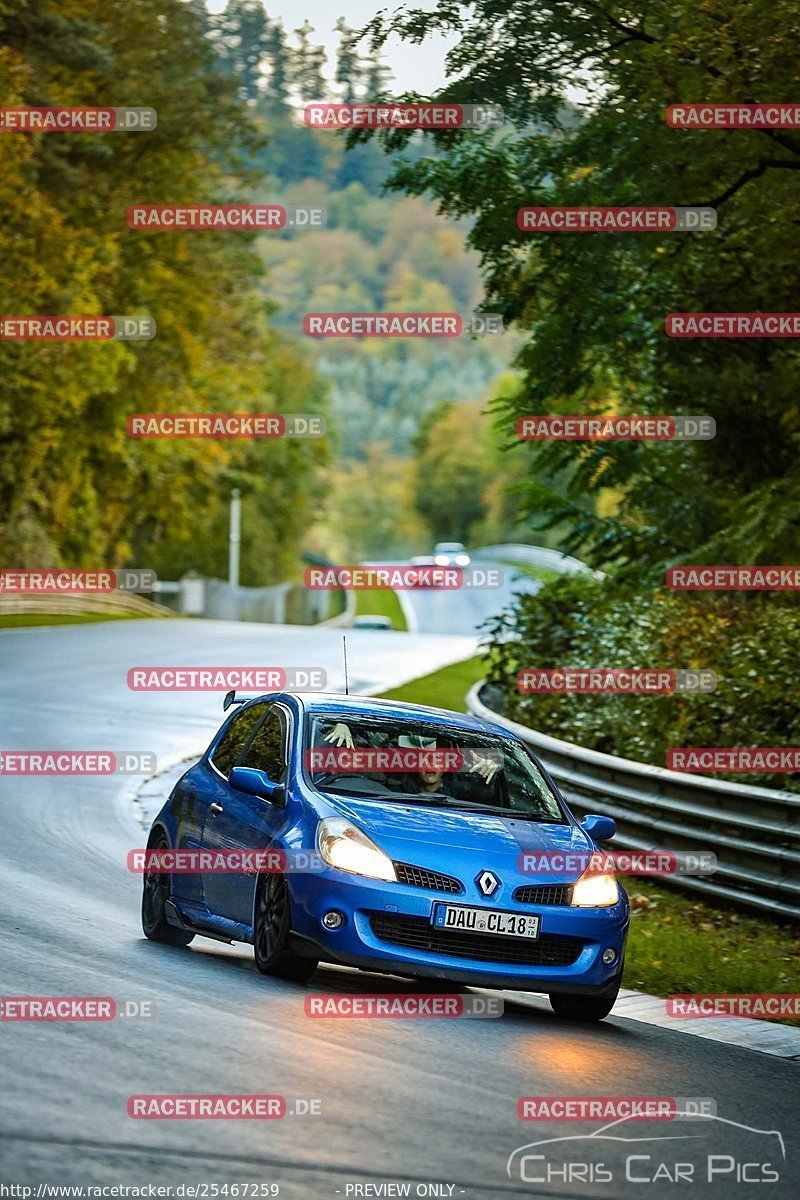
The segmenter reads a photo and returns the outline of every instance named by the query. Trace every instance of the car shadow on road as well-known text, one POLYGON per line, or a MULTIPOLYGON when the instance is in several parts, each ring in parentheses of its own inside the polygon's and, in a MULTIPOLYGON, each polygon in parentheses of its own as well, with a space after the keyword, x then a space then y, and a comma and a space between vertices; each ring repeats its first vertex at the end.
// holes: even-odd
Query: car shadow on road
POLYGON ((134 944, 135 950, 155 961, 156 957, 166 964, 185 963, 194 984, 202 975, 208 987, 213 982, 231 978, 232 972, 248 984, 248 991, 275 988, 285 995, 325 994, 332 997, 347 995, 373 996, 444 995, 489 995, 503 999, 502 1026, 507 1029, 509 1023, 530 1029, 532 1022, 551 1031, 588 1032, 595 1039, 622 1041, 636 1040, 636 1030, 614 1021, 614 1012, 604 1021, 588 1024, 556 1017, 543 993, 531 993, 530 997, 471 987, 462 983, 430 978, 412 978, 366 971, 322 962, 306 984, 262 976, 255 967, 251 947, 243 943, 228 945, 199 937, 188 949, 160 945, 143 939, 134 944))

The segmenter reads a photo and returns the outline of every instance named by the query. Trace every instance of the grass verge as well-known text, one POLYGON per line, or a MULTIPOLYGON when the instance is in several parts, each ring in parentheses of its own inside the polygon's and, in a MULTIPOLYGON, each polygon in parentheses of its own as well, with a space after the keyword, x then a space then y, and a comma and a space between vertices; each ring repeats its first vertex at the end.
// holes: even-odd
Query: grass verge
POLYGON ((395 630, 407 631, 407 623, 396 592, 390 589, 376 589, 368 591, 356 591, 356 616, 383 616, 391 618, 395 630))
MULTIPOLYGON (((637 879, 624 880, 631 902, 632 914, 625 969, 624 986, 658 995, 706 992, 723 993, 800 993, 800 930, 761 917, 716 907, 680 891, 637 879)), ((798 1019, 781 1022, 800 1026, 798 1019)))
POLYGON ((466 711, 465 698, 468 691, 473 684, 482 678, 485 672, 485 664, 482 656, 477 656, 448 666, 381 694, 381 698, 422 704, 462 712, 466 711))
POLYGON ((545 584, 560 577, 560 573, 550 568, 537 566, 532 564, 516 561, 501 559, 496 560, 506 569, 515 571, 519 574, 540 580, 544 584, 545 584))
MULTIPOLYGON (((721 909, 674 888, 636 879, 623 880, 631 900, 632 916, 626 956, 624 986, 658 996, 689 993, 800 993, 800 929, 760 917, 721 909)), ((383 697, 462 711, 467 690, 483 676, 483 659, 478 656, 446 667, 385 693, 383 697)), ((799 1026, 798 1019, 779 1022, 799 1026)))

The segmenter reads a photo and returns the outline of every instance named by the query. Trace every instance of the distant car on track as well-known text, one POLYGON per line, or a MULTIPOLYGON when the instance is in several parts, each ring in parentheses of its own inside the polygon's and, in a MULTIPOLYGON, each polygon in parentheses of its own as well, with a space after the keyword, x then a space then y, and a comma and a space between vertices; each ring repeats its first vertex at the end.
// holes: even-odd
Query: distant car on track
POLYGON ((433 556, 434 561, 437 566, 454 566, 463 568, 470 564, 471 559, 463 543, 451 542, 442 542, 434 545, 433 556))
POLYGON ((156 850, 276 850, 284 868, 258 873, 146 873, 141 918, 148 939, 186 946, 196 934, 253 944, 260 972, 305 981, 321 961, 411 977, 547 993, 558 1016, 599 1021, 612 1009, 620 984, 629 916, 628 898, 611 873, 591 873, 577 865, 614 834, 614 821, 601 815, 575 819, 543 766, 520 741, 499 726, 456 712, 363 697, 282 693, 246 700, 226 719, 205 754, 181 778, 152 825, 147 847, 156 850), (392 751, 403 747, 431 751, 452 753, 450 770, 365 770, 344 752, 355 749, 392 751), (572 868, 524 871, 522 854, 572 856, 572 868), (313 870, 294 869, 304 856, 315 865, 313 870), (337 751, 335 766, 320 751, 337 751))
POLYGON ((380 631, 391 630, 395 628, 392 619, 387 616, 366 614, 354 617, 351 628, 355 630, 359 629, 380 631))

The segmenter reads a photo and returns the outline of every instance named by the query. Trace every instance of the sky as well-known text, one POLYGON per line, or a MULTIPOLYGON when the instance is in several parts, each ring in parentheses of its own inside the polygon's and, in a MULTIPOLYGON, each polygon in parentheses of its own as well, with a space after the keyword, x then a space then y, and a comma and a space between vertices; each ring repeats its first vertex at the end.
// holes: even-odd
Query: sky
MULTIPOLYGON (((333 28, 339 16, 343 16, 351 27, 359 29, 378 11, 384 9, 391 11, 402 6, 394 0, 268 0, 265 6, 271 18, 281 18, 287 33, 302 25, 305 17, 316 30, 313 41, 326 47, 330 63, 333 59, 338 38, 333 28)), ((393 37, 384 50, 384 61, 394 75, 392 90, 397 92, 416 91, 423 94, 435 92, 445 84, 444 59, 447 48, 456 40, 430 37, 420 46, 402 42, 393 37)), ((436 7, 436 0, 411 0, 405 7, 431 10, 436 7)), ((221 12, 225 7, 226 0, 206 0, 210 12, 221 12)))

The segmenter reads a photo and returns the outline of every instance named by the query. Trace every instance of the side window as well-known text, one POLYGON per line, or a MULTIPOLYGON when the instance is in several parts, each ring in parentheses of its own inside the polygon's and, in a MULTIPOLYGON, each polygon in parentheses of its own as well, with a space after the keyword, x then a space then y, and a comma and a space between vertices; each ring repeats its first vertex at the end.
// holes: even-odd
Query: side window
POLYGON ((264 771, 272 782, 279 783, 282 779, 286 763, 284 748, 284 725, 279 710, 273 707, 251 741, 239 765, 264 771))
POLYGON ((265 712, 267 705, 262 703, 246 707, 234 716, 225 733, 210 757, 218 771, 227 778, 245 744, 265 712))

